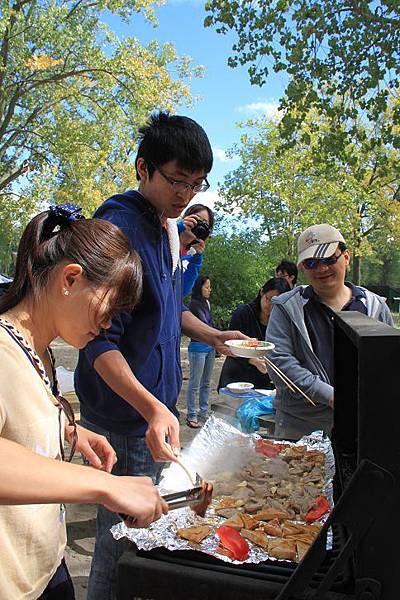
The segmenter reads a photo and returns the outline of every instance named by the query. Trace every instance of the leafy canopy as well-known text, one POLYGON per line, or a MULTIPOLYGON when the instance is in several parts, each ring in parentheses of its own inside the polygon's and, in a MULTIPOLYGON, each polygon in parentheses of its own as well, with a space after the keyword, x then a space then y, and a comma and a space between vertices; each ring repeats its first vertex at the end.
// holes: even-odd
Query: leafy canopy
MULTIPOLYGON (((365 147, 353 144, 351 150, 353 159, 351 164, 338 160, 325 161, 325 154, 319 154, 319 135, 312 132, 310 126, 316 122, 316 115, 302 126, 297 145, 282 152, 278 125, 262 119, 242 124, 246 130, 242 135, 238 144, 231 150, 231 154, 240 157, 240 166, 226 176, 220 191, 221 200, 218 207, 230 213, 235 209, 246 217, 255 217, 259 219, 270 251, 278 261, 285 257, 296 259, 296 244, 299 233, 313 223, 327 222, 340 228, 356 259, 377 253, 382 255, 392 245, 400 242, 400 206, 397 199, 400 179, 398 152, 389 147, 378 148, 372 153, 365 147)), ((361 274, 357 271, 352 275, 355 282, 359 280, 361 274)), ((324 130, 324 121, 320 120, 320 130, 324 130)))
POLYGON ((107 11, 128 20, 137 12, 154 22, 153 0, 14 0, 10 1, 0 0, 0 195, 11 196, 14 202, 29 203, 28 196, 37 202, 70 200, 82 204, 89 213, 109 194, 134 182, 135 176, 132 159, 138 125, 143 123, 150 112, 156 108, 173 111, 181 102, 191 102, 187 80, 201 72, 192 66, 189 57, 178 57, 172 44, 161 45, 154 41, 144 47, 133 37, 119 40, 104 22, 107 11))
MULTIPOLYGON (((266 81, 271 67, 275 73, 286 72, 290 79, 280 105, 283 116, 280 129, 287 141, 294 143, 294 135, 311 109, 329 118, 330 127, 323 141, 331 153, 339 154, 345 149, 348 139, 364 135, 357 125, 357 117, 362 115, 364 122, 377 123, 386 112, 390 102, 398 95, 400 68, 400 0, 259 0, 208 0, 206 7, 208 14, 205 20, 205 26, 215 26, 218 33, 226 34, 231 29, 237 34, 237 40, 232 49, 233 53, 228 62, 231 67, 247 64, 251 83, 262 86, 266 81)), ((397 103, 392 112, 392 118, 380 132, 371 132, 371 146, 390 143, 400 149, 400 107, 397 103)))

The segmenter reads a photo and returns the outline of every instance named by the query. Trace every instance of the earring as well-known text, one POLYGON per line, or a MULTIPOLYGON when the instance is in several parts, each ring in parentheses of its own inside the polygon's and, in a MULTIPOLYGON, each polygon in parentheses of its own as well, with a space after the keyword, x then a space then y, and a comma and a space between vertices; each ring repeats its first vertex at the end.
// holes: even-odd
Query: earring
POLYGON ((65 296, 69 296, 70 294, 69 290, 65 289, 64 288, 63 293, 65 296))

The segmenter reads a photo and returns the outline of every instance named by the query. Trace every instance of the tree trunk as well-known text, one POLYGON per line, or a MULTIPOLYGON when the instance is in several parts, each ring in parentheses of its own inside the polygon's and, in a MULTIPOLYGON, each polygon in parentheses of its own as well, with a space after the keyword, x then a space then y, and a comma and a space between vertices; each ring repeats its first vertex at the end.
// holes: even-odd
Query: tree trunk
POLYGON ((357 256, 354 256, 353 260, 352 281, 355 285, 360 285, 361 279, 361 257, 357 256))

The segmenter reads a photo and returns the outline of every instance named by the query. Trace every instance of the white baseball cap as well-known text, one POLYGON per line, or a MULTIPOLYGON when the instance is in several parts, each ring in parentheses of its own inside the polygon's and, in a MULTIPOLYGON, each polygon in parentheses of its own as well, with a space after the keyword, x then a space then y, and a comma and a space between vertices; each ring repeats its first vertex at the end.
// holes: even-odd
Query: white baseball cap
POLYGON ((335 252, 339 242, 346 243, 340 232, 334 227, 328 224, 318 224, 310 227, 301 233, 298 239, 298 259, 297 264, 299 265, 304 260, 310 258, 320 259, 326 257, 332 256, 335 252))

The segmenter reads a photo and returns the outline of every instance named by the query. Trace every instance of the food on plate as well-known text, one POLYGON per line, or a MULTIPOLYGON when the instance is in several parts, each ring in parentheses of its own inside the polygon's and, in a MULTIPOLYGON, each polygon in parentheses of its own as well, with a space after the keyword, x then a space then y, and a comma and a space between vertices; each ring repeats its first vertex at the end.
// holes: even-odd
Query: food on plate
POLYGON ((199 543, 209 536, 212 531, 212 527, 207 525, 199 525, 201 526, 196 526, 185 528, 177 528, 176 534, 180 537, 188 541, 195 543, 199 543))
POLYGON ((266 551, 268 548, 268 536, 263 532, 258 530, 256 531, 243 529, 241 532, 242 536, 258 546, 263 547, 266 551))
POLYGON ((216 533, 220 540, 220 543, 218 547, 218 552, 226 555, 233 560, 243 561, 248 558, 250 549, 248 544, 236 529, 223 525, 216 529, 216 533))
POLYGON ((260 346, 264 346, 265 344, 265 342, 257 340, 258 339, 251 339, 247 340, 244 340, 242 341, 237 345, 246 348, 256 348, 260 346))
POLYGON ((276 538, 278 539, 270 539, 268 545, 268 554, 276 558, 284 559, 288 560, 295 561, 296 557, 296 543, 294 540, 282 539, 276 538))

